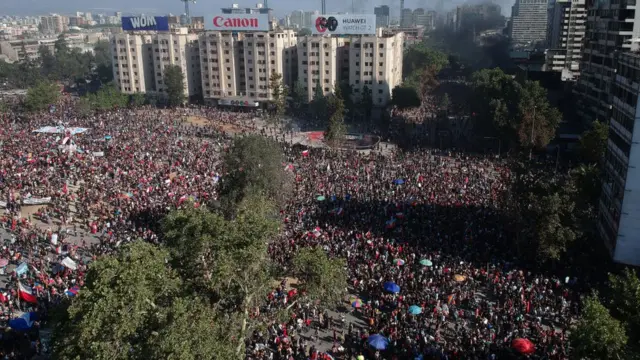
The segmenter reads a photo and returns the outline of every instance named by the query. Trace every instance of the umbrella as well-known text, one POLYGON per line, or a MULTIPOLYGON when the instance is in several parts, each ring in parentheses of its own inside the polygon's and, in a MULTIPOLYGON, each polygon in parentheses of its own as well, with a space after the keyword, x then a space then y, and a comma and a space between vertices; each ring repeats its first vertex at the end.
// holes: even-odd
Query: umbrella
POLYGON ((362 355, 358 355, 356 359, 359 360, 365 360, 364 356, 362 355))
POLYGON ((400 287, 396 284, 393 282, 388 282, 384 283, 384 290, 385 290, 392 293, 399 293, 400 291, 400 287))
POLYGON ((316 200, 319 201, 324 201, 326 199, 325 196, 324 196, 321 195, 317 197, 316 200))
POLYGON ((367 340, 367 342, 369 345, 377 350, 384 350, 388 347, 389 343, 389 340, 383 336, 379 334, 375 334, 370 336, 367 340))
POLYGON ((395 259, 394 262, 395 265, 400 266, 404 265, 405 263, 406 262, 402 259, 395 259))
POLYGON ((392 182, 396 185, 400 185, 404 184, 405 181, 402 179, 397 179, 392 182))
POLYGON ((453 275, 455 276, 453 277, 456 282, 461 282, 465 280, 467 278, 464 276, 459 274, 455 274, 457 275, 453 275))
POLYGON ((351 303, 352 307, 357 308, 363 307, 362 306, 362 300, 358 299, 357 299, 351 303))
POLYGON ((422 313, 422 307, 415 305, 413 305, 409 307, 408 312, 413 315, 417 315, 422 313))
POLYGON ((112 136, 108 135, 106 137, 105 135, 105 140, 111 140, 112 138, 112 136))
POLYGON ((8 265, 9 261, 8 260, 4 258, 0 258, 0 267, 4 267, 8 265))
POLYGON ((426 259, 421 259, 419 263, 424 266, 425 266, 429 267, 433 265, 433 264, 430 260, 426 259))
POLYGON ((520 353, 526 355, 531 354, 535 352, 535 346, 530 340, 523 338, 518 338, 514 340, 513 339, 512 345, 513 349, 514 349, 520 353))

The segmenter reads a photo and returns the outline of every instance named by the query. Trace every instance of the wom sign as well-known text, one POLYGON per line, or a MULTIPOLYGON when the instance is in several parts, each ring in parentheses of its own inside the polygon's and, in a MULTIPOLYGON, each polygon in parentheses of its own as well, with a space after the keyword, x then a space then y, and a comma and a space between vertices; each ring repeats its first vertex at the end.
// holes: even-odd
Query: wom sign
POLYGON ((230 31, 270 31, 269 14, 229 14, 227 15, 215 15, 207 17, 205 24, 205 30, 230 31))
POLYGON ((155 16, 138 16, 136 17, 122 17, 122 26, 123 30, 128 31, 169 31, 169 24, 168 17, 155 16))

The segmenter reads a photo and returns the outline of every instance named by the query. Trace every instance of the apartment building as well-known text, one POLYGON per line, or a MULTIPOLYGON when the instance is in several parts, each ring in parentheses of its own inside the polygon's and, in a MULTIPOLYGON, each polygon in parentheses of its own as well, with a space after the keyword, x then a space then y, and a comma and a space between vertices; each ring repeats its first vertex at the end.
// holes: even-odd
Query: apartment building
POLYGON ((201 69, 204 99, 208 102, 219 102, 228 98, 241 99, 262 102, 272 99, 269 89, 269 78, 273 72, 282 74, 284 84, 291 87, 297 76, 296 32, 292 30, 274 30, 266 32, 244 32, 238 33, 214 31, 207 31, 201 35, 201 69))
POLYGON ((348 76, 348 50, 345 46, 345 38, 338 37, 318 36, 305 36, 298 39, 297 51, 298 65, 298 80, 307 90, 308 100, 312 99, 317 86, 321 87, 325 95, 332 92, 335 84, 344 77, 348 76))
POLYGON ((64 16, 54 14, 49 16, 42 16, 40 23, 40 29, 42 33, 47 34, 58 34, 63 32, 68 31, 68 18, 64 16))
POLYGON ((166 91, 166 85, 163 78, 166 67, 170 65, 176 65, 180 67, 184 75, 184 85, 185 95, 190 97, 196 95, 202 94, 202 86, 200 64, 199 39, 197 34, 190 34, 187 28, 176 28, 168 32, 157 32, 119 33, 112 35, 111 41, 114 60, 114 79, 119 88, 123 93, 152 92, 161 94, 166 91))
POLYGON ((517 46, 534 47, 542 42, 544 44, 547 38, 548 18, 548 0, 516 0, 512 10, 510 35, 512 44, 517 46))
POLYGON ((611 103, 609 94, 611 93, 611 83, 615 76, 613 64, 614 56, 618 51, 630 51, 632 44, 631 40, 640 37, 640 23, 637 19, 636 1, 605 0, 598 2, 598 6, 589 7, 587 14, 587 23, 580 67, 580 77, 574 90, 577 99, 576 110, 583 123, 588 124, 597 119, 603 120, 610 118, 611 103))
POLYGON ((360 96, 366 86, 371 92, 374 106, 385 106, 391 99, 392 88, 402 83, 402 70, 404 34, 400 33, 392 36, 366 36, 352 37, 347 45, 349 49, 348 64, 348 80, 353 89, 354 97, 360 96))
POLYGON ((597 226, 600 234, 611 253, 614 261, 640 267, 640 152, 637 151, 640 143, 640 105, 639 101, 640 87, 640 53, 636 52, 619 52, 613 58, 613 70, 611 84, 611 115, 609 119, 609 138, 607 142, 602 190, 599 206, 597 226))
POLYGON ((562 72, 562 80, 574 80, 578 78, 580 74, 580 67, 582 43, 586 30, 586 0, 557 0, 550 11, 547 43, 548 47, 546 55, 546 69, 549 71, 562 72))
POLYGON ((390 10, 389 6, 385 5, 381 5, 383 6, 375 7, 374 9, 374 13, 376 16, 376 27, 388 27, 390 24, 390 10))

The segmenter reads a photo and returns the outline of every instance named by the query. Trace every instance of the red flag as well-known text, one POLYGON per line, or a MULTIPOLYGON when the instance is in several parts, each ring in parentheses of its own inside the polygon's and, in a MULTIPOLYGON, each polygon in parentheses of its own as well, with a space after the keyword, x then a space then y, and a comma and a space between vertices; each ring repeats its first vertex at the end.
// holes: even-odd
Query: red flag
POLYGON ((63 187, 62 193, 63 192, 65 194, 69 193, 68 192, 68 187, 66 182, 63 187))
POLYGON ((20 282, 19 283, 19 287, 18 291, 19 295, 19 298, 27 302, 33 303, 37 303, 37 298, 34 294, 33 289, 29 287, 24 285, 20 282))

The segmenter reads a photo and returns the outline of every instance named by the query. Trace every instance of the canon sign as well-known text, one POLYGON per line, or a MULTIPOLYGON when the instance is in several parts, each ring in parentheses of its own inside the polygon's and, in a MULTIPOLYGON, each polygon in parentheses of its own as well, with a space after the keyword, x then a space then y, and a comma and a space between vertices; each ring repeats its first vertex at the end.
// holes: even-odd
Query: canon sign
POLYGON ((208 30, 229 31, 269 31, 270 28, 269 23, 269 18, 267 14, 230 14, 228 15, 216 15, 208 17, 205 28, 208 30))

